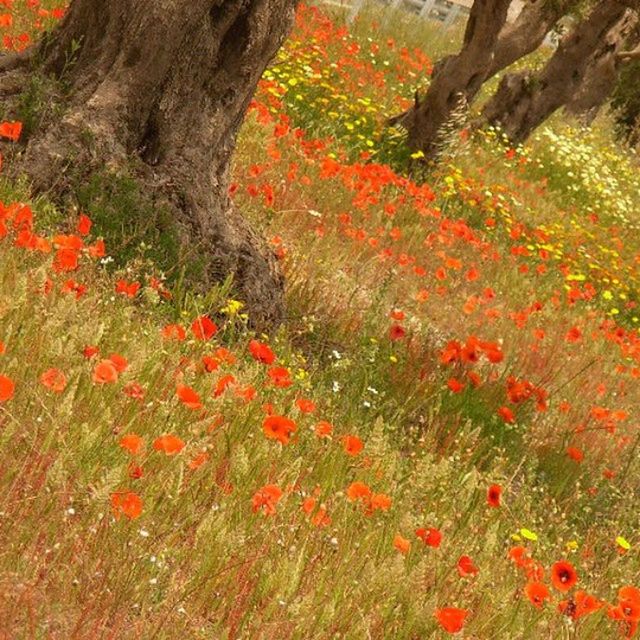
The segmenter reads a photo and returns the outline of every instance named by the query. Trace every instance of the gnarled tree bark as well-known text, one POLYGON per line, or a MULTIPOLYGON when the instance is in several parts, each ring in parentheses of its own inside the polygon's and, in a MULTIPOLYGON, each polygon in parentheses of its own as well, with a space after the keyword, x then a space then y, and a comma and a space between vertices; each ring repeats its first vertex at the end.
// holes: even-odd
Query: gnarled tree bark
POLYGON ((488 80, 521 58, 538 49, 547 35, 563 16, 580 4, 580 0, 529 0, 514 21, 505 25, 500 34, 496 44, 491 67, 487 75, 488 80))
POLYGON ((274 256, 261 238, 234 208, 228 195, 230 162, 237 133, 262 72, 283 41, 293 21, 296 0, 73 0, 62 23, 39 44, 37 54, 0 58, 0 93, 14 93, 23 75, 36 71, 64 80, 67 90, 62 118, 33 132, 13 167, 29 176, 36 191, 64 192, 69 186, 66 175, 87 175, 96 169, 132 167, 141 183, 155 194, 158 204, 172 209, 185 242, 201 256, 206 256, 208 284, 233 276, 236 293, 247 304, 252 321, 260 327, 279 322, 282 312, 283 282, 274 256), (39 68, 28 68, 30 57, 38 61, 39 68))
POLYGON ((538 73, 527 72, 508 74, 503 78, 496 93, 483 110, 483 118, 487 123, 500 126, 513 143, 524 142, 535 129, 559 108, 564 105, 577 93, 589 68, 600 59, 616 49, 620 30, 628 29, 628 22, 635 19, 633 12, 627 8, 629 3, 622 0, 603 0, 596 4, 587 17, 577 24, 575 28, 562 39, 558 48, 544 68, 538 73))
POLYGON ((475 0, 467 24, 462 48, 458 54, 443 59, 436 65, 428 91, 423 100, 416 99, 416 104, 407 112, 391 120, 391 124, 399 123, 407 129, 409 143, 412 148, 423 152, 426 157, 435 157, 438 153, 444 138, 444 127, 449 124, 456 113, 467 106, 481 88, 492 65, 494 49, 500 32, 506 21, 508 9, 511 0, 475 0))
POLYGON ((622 21, 619 29, 614 30, 610 33, 611 45, 606 51, 602 51, 600 56, 595 57, 587 70, 582 84, 577 92, 569 101, 565 107, 567 112, 579 118, 586 124, 591 124, 598 114, 601 108, 611 96, 619 77, 621 68, 625 63, 633 59, 628 52, 621 51, 622 48, 629 45, 629 36, 633 31, 637 40, 638 34, 638 20, 630 15, 630 19, 622 21))

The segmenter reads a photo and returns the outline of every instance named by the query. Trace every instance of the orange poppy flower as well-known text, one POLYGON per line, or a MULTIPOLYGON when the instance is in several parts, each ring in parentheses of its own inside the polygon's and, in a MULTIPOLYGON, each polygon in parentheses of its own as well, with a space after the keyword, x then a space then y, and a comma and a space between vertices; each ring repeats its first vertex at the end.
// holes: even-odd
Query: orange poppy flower
POLYGON ((572 564, 567 561, 560 561, 553 564, 551 568, 551 580, 553 585, 558 591, 565 592, 569 591, 578 581, 578 576, 572 564))
POLYGON ((460 576, 461 577, 475 576, 479 573, 479 569, 475 565, 471 557, 467 555, 462 555, 459 559, 457 565, 457 569, 460 576))
POLYGON ((188 408, 194 410, 202 409, 203 404, 199 395, 194 389, 186 385, 178 384, 176 388, 176 394, 179 400, 188 408))
POLYGON ((331 520, 327 513, 326 505, 320 504, 318 507, 316 499, 310 496, 303 501, 302 508, 303 512, 309 515, 313 525, 317 527, 326 526, 330 524, 331 520))
POLYGON ((134 298, 137 294, 141 286, 140 283, 136 282, 129 283, 122 279, 121 279, 116 282, 115 287, 115 292, 130 298, 134 298))
POLYGON ((252 508, 254 513, 255 513, 261 510, 266 515, 275 515, 276 511, 276 506, 283 494, 282 490, 277 485, 271 484, 267 484, 258 490, 252 497, 252 508))
POLYGON ((138 383, 133 381, 125 385, 123 389, 124 394, 129 397, 140 401, 144 399, 145 392, 143 387, 138 383))
POLYGON ((204 366, 206 371, 209 373, 216 371, 220 367, 220 363, 215 357, 208 355, 202 356, 202 362, 204 366))
POLYGON ((157 438, 153 444, 153 448, 157 451, 161 451, 168 455, 174 455, 179 453, 185 446, 184 440, 174 435, 167 434, 157 438))
POLYGON ((392 341, 397 341, 402 339, 405 337, 406 333, 405 329, 399 324, 395 324, 391 326, 389 332, 389 336, 392 341))
POLYGON ((351 501, 364 500, 362 499, 368 500, 372 494, 371 489, 364 483, 359 481, 355 481, 347 488, 346 493, 347 498, 351 501))
POLYGON ((314 431, 316 435, 320 438, 325 438, 330 436, 333 430, 333 425, 326 421, 319 421, 316 425, 314 431))
POLYGON ((465 384, 456 379, 452 377, 447 381, 447 385, 450 390, 454 393, 459 393, 465 388, 465 384))
POLYGON ((90 359, 94 357, 95 355, 99 354, 99 350, 100 351, 98 347, 93 345, 88 345, 83 348, 83 355, 86 359, 90 359))
POLYGON ((164 339, 170 340, 183 341, 186 337, 186 333, 184 328, 179 324, 166 324, 161 330, 161 334, 164 339))
POLYGON ((79 235, 84 236, 89 235, 92 225, 92 221, 88 216, 84 214, 80 214, 77 222, 76 229, 79 235))
POLYGON ((118 379, 118 372, 113 362, 109 359, 100 361, 94 368, 92 378, 95 383, 104 384, 115 383, 118 379))
POLYGON ((112 353, 108 359, 112 362, 118 373, 122 373, 126 371, 129 365, 127 359, 121 355, 116 353, 112 353))
POLYGON ((560 612, 575 620, 595 612, 604 606, 604 603, 593 596, 581 590, 577 590, 573 599, 565 600, 559 603, 558 608, 560 612))
POLYGON ((276 366, 270 368, 267 372, 267 374, 271 380, 271 383, 275 386, 281 388, 287 388, 293 384, 291 379, 289 370, 284 367, 276 366))
POLYGON ((213 392, 213 397, 220 397, 227 389, 236 384, 236 380, 234 376, 230 374, 228 374, 221 377, 217 382, 213 392))
POLYGON ((114 515, 118 520, 121 515, 125 515, 128 519, 135 519, 141 516, 143 504, 141 499, 136 493, 129 491, 125 492, 118 492, 111 494, 111 504, 114 515))
POLYGON ((469 614, 469 610, 451 607, 436 609, 434 614, 439 623, 445 631, 452 634, 457 633, 462 630, 466 619, 469 614))
POLYGON ((218 329, 217 325, 207 316, 202 316, 193 321, 191 327, 192 333, 197 340, 206 341, 213 337, 217 333, 218 329))
POLYGON ((143 438, 136 434, 126 434, 119 440, 119 445, 133 455, 137 455, 142 451, 144 444, 143 438))
POLYGON ((316 404, 312 401, 308 399, 302 398, 297 398, 295 403, 299 410, 304 413, 313 413, 316 408, 316 404))
POLYGON ((405 538, 399 533, 395 535, 393 541, 393 545, 398 551, 404 555, 408 554, 410 550, 411 544, 409 540, 405 538))
POLYGON ((515 422, 515 416, 512 410, 505 406, 503 406, 498 409, 498 414, 506 423, 511 424, 515 422))
POLYGON ((363 449, 364 445, 362 441, 358 436, 352 435, 347 435, 343 437, 343 444, 344 450, 348 455, 356 457, 363 449))
POLYGON ((60 369, 52 368, 44 372, 40 377, 40 382, 47 388, 56 393, 61 393, 65 388, 67 384, 67 380, 65 375, 60 369))
POLYGON ((15 390, 15 384, 12 379, 4 375, 0 375, 0 402, 5 402, 9 400, 13 397, 15 390))
POLYGON ((583 461, 584 457, 584 453, 579 448, 573 447, 568 447, 566 450, 567 455, 573 460, 579 463, 583 461))
POLYGON ((280 442, 284 445, 288 444, 292 433, 293 433, 297 430, 297 426, 295 422, 287 417, 276 415, 268 415, 263 422, 263 429, 265 436, 269 439, 274 439, 280 442))
POLYGON ((541 609, 546 601, 552 599, 548 587, 541 582, 529 582, 525 587, 525 594, 531 603, 537 608, 541 609))
POLYGON ((423 541, 425 545, 430 546, 436 548, 440 546, 443 537, 441 532, 435 528, 420 528, 415 531, 417 537, 418 537, 423 541))
POLYGON ((492 507, 496 508, 500 507, 500 503, 502 490, 501 486, 496 484, 492 484, 489 488, 487 494, 487 504, 492 507))
POLYGON ((268 365, 272 365, 276 358, 275 355, 268 345, 254 339, 249 342, 249 350, 253 358, 259 362, 268 365))

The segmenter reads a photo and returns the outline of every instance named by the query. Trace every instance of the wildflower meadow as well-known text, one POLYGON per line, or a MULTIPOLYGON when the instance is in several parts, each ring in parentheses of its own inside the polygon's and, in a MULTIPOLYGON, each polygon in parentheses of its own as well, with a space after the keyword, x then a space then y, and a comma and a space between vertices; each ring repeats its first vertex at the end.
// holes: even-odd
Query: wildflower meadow
MULTIPOLYGON (((637 156, 614 142, 606 113, 589 130, 558 114, 524 146, 510 147, 496 129, 456 131, 441 162, 432 167, 404 144, 402 131, 385 125, 429 80, 435 58, 457 46, 459 30, 422 36, 413 24, 371 9, 349 25, 339 8, 301 4, 292 34, 264 73, 238 139, 231 189, 233 201, 265 235, 277 255, 286 281, 286 319, 272 336, 254 331, 246 309, 225 284, 197 294, 185 283, 189 267, 173 249, 171 237, 149 223, 156 214, 135 202, 135 188, 120 184, 112 198, 96 197, 91 183, 64 207, 9 176, 6 157, 0 178, 0 639, 386 639, 576 639, 635 638, 640 622, 640 295, 640 175, 637 156)), ((21 51, 63 17, 66 6, 57 0, 0 0, 0 33, 4 50, 21 51)), ((17 146, 46 106, 35 83, 19 120, 5 120, 0 103, 0 137, 17 146)))

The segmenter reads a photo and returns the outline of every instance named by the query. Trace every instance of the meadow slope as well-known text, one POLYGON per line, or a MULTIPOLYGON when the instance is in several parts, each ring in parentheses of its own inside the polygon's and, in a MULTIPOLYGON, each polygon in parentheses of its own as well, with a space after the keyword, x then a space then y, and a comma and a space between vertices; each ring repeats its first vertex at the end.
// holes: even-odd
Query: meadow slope
MULTIPOLYGON (((27 185, 0 177, 0 638, 438 639, 633 638, 640 622, 640 462, 639 176, 637 158, 613 143, 606 115, 589 131, 558 116, 524 148, 509 148, 495 131, 473 132, 461 121, 439 166, 430 167, 404 147, 402 132, 383 126, 427 82, 434 57, 455 47, 455 35, 371 11, 351 27, 325 8, 301 5, 294 33, 263 77, 238 143, 232 196, 269 239, 287 278, 287 323, 273 336, 251 334, 241 302, 230 297, 228 284, 201 296, 189 292, 190 256, 182 254, 161 211, 153 211, 128 177, 103 175, 78 188, 77 201, 62 204, 31 197, 27 185)), ((5 49, 22 49, 62 17, 65 8, 56 2, 0 0, 0 31, 5 49)), ((51 117, 35 78, 15 121, 0 110, 0 132, 5 168, 41 117, 51 117)))

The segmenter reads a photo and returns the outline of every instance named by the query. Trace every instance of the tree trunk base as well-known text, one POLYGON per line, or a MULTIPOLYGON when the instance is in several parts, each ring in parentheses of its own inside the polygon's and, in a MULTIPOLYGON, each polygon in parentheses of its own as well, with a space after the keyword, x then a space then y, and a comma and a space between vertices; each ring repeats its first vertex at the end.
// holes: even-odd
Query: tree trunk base
MULTIPOLYGON (((41 122, 24 142, 2 145, 10 176, 27 176, 35 194, 46 193, 55 201, 63 202, 95 174, 127 175, 133 177, 143 192, 152 193, 154 205, 170 212, 186 256, 192 255, 205 264, 202 282, 193 283, 195 289, 204 291, 231 278, 231 294, 244 303, 252 327, 267 332, 280 324, 284 314, 284 283, 275 254, 235 207, 228 196, 229 163, 237 132, 252 92, 232 84, 243 80, 225 75, 226 86, 222 96, 223 106, 215 103, 212 87, 203 86, 201 78, 179 77, 195 63, 175 69, 167 64, 166 75, 158 84, 158 93, 146 95, 136 88, 141 76, 130 74, 130 67, 138 58, 131 58, 116 72, 99 75, 96 68, 78 64, 77 74, 63 80, 70 86, 66 100, 54 92, 45 99, 48 105, 55 104, 57 116, 41 122), (199 103, 210 107, 210 113, 198 107, 199 103), (124 82, 123 77, 132 78, 130 87, 124 82)), ((22 93, 29 85, 31 74, 49 74, 60 56, 59 47, 64 48, 65 24, 60 29, 62 45, 53 48, 47 43, 46 55, 38 55, 41 67, 31 67, 32 52, 0 57, 0 95, 9 113, 16 113, 22 93)), ((256 83, 261 71, 260 65, 252 73, 256 83)), ((269 57, 260 49, 265 64, 269 57)))

